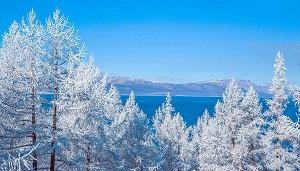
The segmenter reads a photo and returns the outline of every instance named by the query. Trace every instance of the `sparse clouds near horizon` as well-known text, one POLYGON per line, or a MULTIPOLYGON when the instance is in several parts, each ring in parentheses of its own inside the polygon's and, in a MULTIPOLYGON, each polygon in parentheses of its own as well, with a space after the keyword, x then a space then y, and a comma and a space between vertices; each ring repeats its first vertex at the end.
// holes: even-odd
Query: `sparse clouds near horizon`
POLYGON ((25 3, 17 0, 3 0, 0 9, 0 32, 2 36, 14 20, 19 22, 32 8, 36 11, 40 21, 44 23, 46 18, 57 8, 73 23, 78 30, 81 40, 87 44, 87 53, 92 53, 95 58, 95 63, 102 71, 106 71, 110 76, 125 76, 146 79, 153 81, 171 82, 175 83, 194 82, 216 79, 237 78, 250 80, 256 83, 271 83, 273 62, 278 51, 283 52, 287 69, 287 79, 296 83, 300 83, 299 75, 300 71, 299 63, 300 57, 300 1, 295 0, 287 1, 278 0, 270 1, 237 1, 231 0, 221 4, 218 0, 206 1, 155 1, 97 1, 89 0, 83 1, 57 0, 49 1, 29 0, 25 3))

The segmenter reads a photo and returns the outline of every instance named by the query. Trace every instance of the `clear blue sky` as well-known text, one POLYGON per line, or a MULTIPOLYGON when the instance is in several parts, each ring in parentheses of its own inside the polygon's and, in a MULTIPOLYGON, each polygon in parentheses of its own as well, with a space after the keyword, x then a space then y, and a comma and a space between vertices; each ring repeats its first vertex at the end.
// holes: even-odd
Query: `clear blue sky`
POLYGON ((288 70, 286 74, 289 81, 300 84, 300 0, 269 1, 255 0, 241 1, 223 0, 172 1, 154 0, 138 0, 134 1, 126 0, 121 1, 107 0, 80 0, 2 0, 0 8, 0 32, 2 36, 13 20, 20 21, 32 8, 37 12, 39 20, 43 23, 45 19, 58 7, 64 15, 69 16, 69 21, 74 23, 79 32, 80 36, 87 46, 87 52, 94 55, 96 64, 102 72, 106 72, 111 76, 126 76, 134 78, 141 78, 153 81, 178 83, 193 82, 215 79, 232 78, 246 79, 258 83, 270 83, 273 75, 273 64, 276 54, 279 50, 283 52, 288 70))

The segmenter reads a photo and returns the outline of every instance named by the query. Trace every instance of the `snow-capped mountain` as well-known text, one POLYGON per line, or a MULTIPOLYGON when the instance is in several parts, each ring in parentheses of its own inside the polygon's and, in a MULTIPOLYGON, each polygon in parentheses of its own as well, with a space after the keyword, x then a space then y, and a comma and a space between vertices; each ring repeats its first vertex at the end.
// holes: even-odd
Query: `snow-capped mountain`
MULTIPOLYGON (((136 95, 166 95, 169 91, 173 95, 197 96, 213 96, 217 97, 222 96, 225 90, 226 86, 230 83, 231 79, 220 79, 207 81, 203 81, 194 83, 176 84, 168 83, 161 83, 153 82, 141 79, 134 79, 126 77, 109 77, 108 82, 116 86, 121 94, 129 94, 133 90, 136 95)), ((235 79, 244 92, 251 86, 258 92, 260 97, 272 97, 268 90, 269 86, 261 84, 255 84, 247 80, 243 80, 235 79)))

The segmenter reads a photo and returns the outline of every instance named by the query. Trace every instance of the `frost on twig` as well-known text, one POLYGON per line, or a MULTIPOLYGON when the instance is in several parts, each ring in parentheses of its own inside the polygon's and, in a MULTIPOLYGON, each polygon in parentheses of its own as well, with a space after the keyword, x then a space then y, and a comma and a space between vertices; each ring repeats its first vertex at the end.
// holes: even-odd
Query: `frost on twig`
POLYGON ((14 156, 10 154, 8 154, 7 158, 1 158, 0 163, 0 170, 14 171, 18 170, 19 171, 26 169, 26 170, 30 170, 32 169, 31 162, 33 160, 37 160, 32 156, 32 152, 37 148, 39 144, 35 145, 30 151, 22 152, 22 151, 17 154, 19 156, 14 156))
POLYGON ((294 102, 296 107, 298 107, 298 113, 296 113, 297 121, 298 126, 300 123, 300 87, 296 86, 291 86, 289 87, 290 91, 291 96, 292 94, 293 100, 294 102))

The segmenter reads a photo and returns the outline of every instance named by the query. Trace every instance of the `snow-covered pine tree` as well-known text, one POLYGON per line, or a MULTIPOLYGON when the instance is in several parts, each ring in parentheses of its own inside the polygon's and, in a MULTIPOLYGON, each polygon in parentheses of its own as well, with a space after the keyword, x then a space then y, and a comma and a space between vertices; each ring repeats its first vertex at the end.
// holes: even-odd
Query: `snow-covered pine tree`
POLYGON ((41 149, 36 147, 39 141, 42 141, 42 139, 38 139, 38 135, 42 138, 44 134, 40 130, 41 121, 44 117, 42 113, 43 110, 42 107, 41 99, 43 99, 42 94, 43 87, 42 86, 44 83, 43 77, 41 73, 42 60, 41 59, 45 52, 43 47, 45 43, 44 40, 44 28, 39 22, 36 18, 36 13, 32 10, 27 16, 27 21, 22 20, 22 30, 24 34, 25 40, 26 51, 25 52, 25 58, 27 69, 26 76, 29 81, 30 91, 29 95, 31 99, 31 117, 32 133, 31 131, 32 137, 32 154, 33 160, 32 164, 33 170, 38 170, 37 160, 38 162, 37 155, 40 155, 36 151, 41 149))
POLYGON ((173 107, 171 103, 171 97, 169 93, 168 92, 166 99, 166 100, 162 105, 162 106, 158 108, 153 119, 153 124, 155 132, 155 139, 157 142, 159 146, 160 155, 160 159, 159 161, 161 169, 166 170, 172 170, 176 169, 176 167, 174 163, 172 163, 172 152, 173 144, 170 133, 168 127, 171 126, 172 113, 173 113, 175 109, 173 107))
MULTIPOLYGON (((208 124, 211 133, 211 137, 207 137, 203 136, 204 149, 210 149, 206 153, 201 161, 204 162, 203 167, 208 166, 209 169, 239 170, 259 170, 262 168, 260 164, 256 162, 262 159, 262 142, 260 141, 262 120, 261 107, 257 93, 254 90, 251 86, 245 96, 235 80, 233 80, 227 87, 223 96, 222 102, 218 102, 215 108, 215 118, 211 119, 208 124), (205 146, 206 143, 212 143, 214 144, 211 149, 211 145, 205 146), (206 156, 214 152, 214 155, 208 157, 206 156), (216 163, 214 163, 213 157, 214 156, 216 163), (209 161, 213 163, 208 163, 209 161)), ((208 132, 203 134, 207 136, 210 136, 208 132)))
POLYGON ((273 98, 267 101, 269 109, 265 113, 268 123, 267 125, 268 127, 265 138, 266 143, 265 151, 266 149, 266 156, 265 160, 266 166, 269 169, 278 171, 279 170, 295 170, 300 168, 299 164, 299 160, 297 156, 295 151, 299 145, 296 140, 300 137, 295 136, 297 131, 294 127, 294 125, 290 118, 284 114, 288 101, 288 97, 285 91, 285 87, 286 82, 285 73, 286 68, 284 64, 284 59, 282 53, 278 52, 275 60, 274 69, 274 76, 272 80, 272 84, 269 91, 273 94, 273 98))
POLYGON ((251 85, 251 87, 248 90, 240 105, 241 109, 241 113, 239 129, 237 131, 237 146, 236 144, 237 150, 236 149, 237 157, 236 162, 237 160, 238 166, 237 164, 239 170, 263 170, 263 165, 262 161, 264 156, 263 148, 263 140, 262 142, 263 134, 263 128, 264 124, 262 112, 262 105, 260 104, 260 100, 258 94, 251 85))
POLYGON ((160 168, 163 170, 186 170, 190 168, 189 163, 185 163, 186 157, 189 154, 186 154, 189 148, 188 137, 190 133, 190 129, 185 127, 186 125, 181 115, 178 113, 174 115, 174 109, 171 103, 171 96, 168 92, 165 102, 158 108, 155 115, 153 119, 153 124, 155 132, 155 139, 159 145, 160 157, 159 163, 160 161, 160 168))
POLYGON ((191 166, 192 150, 192 149, 190 141, 190 137, 191 127, 187 127, 185 122, 179 112, 175 114, 175 115, 173 118, 174 134, 174 141, 177 148, 177 161, 178 169, 176 170, 181 171, 190 170, 191 166))
POLYGON ((298 162, 300 162, 300 145, 299 145, 300 143, 300 87, 296 86, 291 86, 290 89, 290 93, 292 94, 293 100, 295 104, 298 108, 298 113, 296 113, 297 121, 291 124, 294 126, 293 136, 298 137, 299 137, 297 140, 298 146, 295 146, 294 152, 296 153, 298 160, 299 158, 298 162))
POLYGON ((208 110, 206 109, 201 117, 199 117, 195 126, 193 126, 191 133, 192 138, 191 142, 192 152, 191 166, 191 170, 198 170, 203 160, 203 154, 207 153, 204 147, 206 146, 205 142, 208 135, 209 137, 209 130, 208 132, 209 126, 208 128, 209 124, 210 118, 208 110))
POLYGON ((240 105, 243 97, 243 93, 237 84, 237 82, 233 79, 227 87, 223 95, 222 102, 218 101, 215 107, 215 117, 209 120, 208 125, 208 129, 205 131, 201 141, 202 141, 204 152, 201 156, 200 163, 200 170, 237 170, 237 164, 238 166, 237 159, 238 158, 237 151, 239 150, 237 146, 237 141, 238 131, 240 127, 241 112, 240 105))
POLYGON ((92 56, 88 65, 87 63, 81 62, 78 67, 69 72, 68 78, 62 84, 62 90, 66 92, 60 96, 58 103, 61 108, 62 115, 58 117, 58 134, 61 138, 57 140, 60 145, 62 153, 62 158, 66 164, 63 169, 70 169, 70 168, 89 171, 96 170, 113 170, 119 167, 117 152, 119 152, 119 147, 113 149, 118 132, 113 133, 114 131, 112 124, 120 115, 119 111, 122 107, 118 92, 113 85, 107 92, 107 77, 105 74, 100 81, 99 70, 94 67, 92 56))
POLYGON ((294 102, 296 107, 298 107, 298 113, 296 113, 297 121, 298 126, 300 123, 300 87, 295 85, 296 86, 290 86, 289 89, 291 96, 292 94, 293 100, 294 102))
POLYGON ((240 149, 237 148, 237 134, 238 130, 240 127, 241 113, 240 104, 243 97, 243 93, 239 86, 238 86, 236 81, 233 79, 226 89, 224 94, 223 95, 221 113, 216 113, 216 118, 218 119, 219 125, 223 127, 224 133, 228 135, 229 136, 225 137, 230 139, 227 139, 228 145, 224 152, 230 155, 230 156, 229 160, 231 162, 224 165, 231 164, 232 170, 238 169, 237 168, 237 161, 236 161, 238 156, 236 152, 240 149), (226 151, 227 148, 228 151, 226 151))
POLYGON ((68 71, 72 68, 76 68, 78 64, 83 57, 85 48, 84 47, 80 47, 78 35, 74 30, 74 26, 68 22, 68 19, 62 15, 60 15, 60 11, 58 9, 53 12, 53 17, 51 18, 49 17, 46 22, 46 39, 45 37, 46 45, 46 54, 44 58, 45 75, 45 79, 49 82, 47 89, 47 93, 53 95, 51 111, 52 119, 51 125, 52 125, 50 145, 51 150, 50 155, 50 165, 49 167, 50 171, 55 171, 56 153, 57 153, 56 149, 58 145, 56 142, 58 137, 57 132, 57 121, 60 114, 61 116, 61 109, 58 105, 58 101, 62 93, 66 93, 61 91, 62 82, 68 78, 68 71))
POLYGON ((63 92, 58 100, 58 105, 60 108, 60 115, 58 116, 57 125, 58 130, 57 133, 58 137, 57 142, 60 148, 62 159, 67 165, 65 169, 76 168, 82 170, 92 170, 94 164, 97 163, 95 157, 95 147, 98 146, 97 142, 101 142, 98 130, 103 125, 103 119, 99 110, 101 108, 101 99, 105 94, 105 87, 101 88, 101 82, 99 82, 100 74, 99 70, 94 67, 92 56, 89 63, 81 62, 79 64, 76 68, 71 67, 68 71, 68 77, 62 81, 60 91, 63 92))
POLYGON ((138 105, 135 100, 134 92, 132 91, 129 96, 124 107, 123 107, 121 120, 118 121, 115 126, 117 131, 116 133, 120 134, 119 138, 115 144, 118 148, 118 153, 119 163, 121 167, 120 170, 148 170, 155 167, 155 162, 156 158, 155 151, 156 150, 152 140, 153 136, 149 128, 149 122, 146 115, 140 109, 138 105))
POLYGON ((12 155, 26 153, 31 150, 32 160, 31 168, 37 171, 37 152, 35 147, 37 143, 37 113, 40 113, 40 109, 41 105, 40 100, 40 87, 39 85, 42 81, 40 71, 41 57, 43 53, 44 36, 43 27, 38 22, 36 18, 36 14, 33 10, 28 14, 27 18, 22 20, 21 25, 14 21, 9 30, 9 32, 4 34, 1 52, 1 74, 0 78, 1 84, 1 129, 3 134, 1 140, 3 147, 12 155))
MULTIPOLYGON (((203 128, 200 140, 200 152, 197 157, 197 162, 198 168, 195 170, 227 170, 219 166, 223 163, 227 163, 226 157, 225 159, 224 156, 224 149, 222 148, 226 147, 226 139, 222 139, 222 136, 226 137, 226 134, 223 133, 221 127, 218 123, 216 117, 211 117, 213 118, 209 119, 208 125, 205 130, 203 128)), ((215 109, 216 111, 220 104, 221 103, 217 103, 215 109)))
POLYGON ((105 119, 104 123, 105 122, 103 130, 102 130, 105 136, 105 141, 102 148, 104 149, 106 153, 105 156, 107 157, 100 156, 100 159, 103 161, 100 163, 104 164, 104 168, 108 170, 120 169, 121 167, 119 163, 120 160, 119 151, 120 150, 117 144, 118 140, 123 136, 125 130, 119 125, 124 121, 125 115, 123 111, 122 113, 123 108, 122 101, 121 101, 119 93, 117 89, 114 85, 110 85, 110 87, 104 97, 103 104, 103 114, 105 119))

